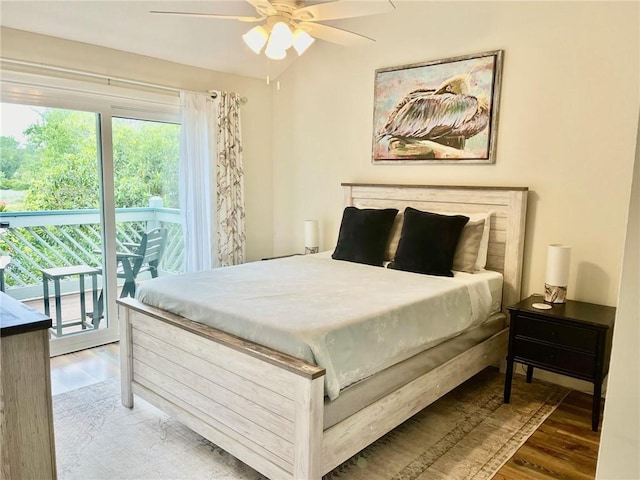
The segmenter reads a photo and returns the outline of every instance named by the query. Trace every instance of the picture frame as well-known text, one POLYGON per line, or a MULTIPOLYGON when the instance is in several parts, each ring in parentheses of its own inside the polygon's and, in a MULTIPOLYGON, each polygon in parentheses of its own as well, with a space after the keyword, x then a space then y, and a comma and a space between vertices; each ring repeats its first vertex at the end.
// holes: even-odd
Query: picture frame
POLYGON ((496 160, 496 148, 503 56, 503 49, 476 54, 461 56, 415 64, 377 69, 375 73, 372 153, 372 164, 493 164, 496 160))

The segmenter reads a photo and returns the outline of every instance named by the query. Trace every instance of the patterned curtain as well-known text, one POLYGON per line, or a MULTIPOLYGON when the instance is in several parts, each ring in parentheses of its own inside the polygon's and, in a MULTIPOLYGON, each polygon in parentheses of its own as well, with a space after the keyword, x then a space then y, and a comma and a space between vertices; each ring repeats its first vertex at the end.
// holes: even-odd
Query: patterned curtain
POLYGON ((216 194, 216 209, 214 216, 217 222, 216 236, 217 250, 217 259, 216 266, 227 266, 243 263, 245 256, 245 217, 241 131, 240 110, 241 100, 237 93, 218 92, 217 129, 216 194))

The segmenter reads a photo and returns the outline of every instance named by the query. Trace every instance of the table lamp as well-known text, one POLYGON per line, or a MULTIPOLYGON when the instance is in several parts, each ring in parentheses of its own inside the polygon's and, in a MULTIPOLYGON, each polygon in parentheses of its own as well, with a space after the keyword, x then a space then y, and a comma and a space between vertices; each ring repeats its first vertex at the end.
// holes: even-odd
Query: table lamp
POLYGON ((317 220, 305 220, 305 254, 313 254, 319 252, 319 225, 317 220))
POLYGON ((544 301, 548 303, 565 303, 567 295, 567 288, 569 276, 571 250, 571 246, 556 244, 552 244, 548 246, 545 285, 544 301))

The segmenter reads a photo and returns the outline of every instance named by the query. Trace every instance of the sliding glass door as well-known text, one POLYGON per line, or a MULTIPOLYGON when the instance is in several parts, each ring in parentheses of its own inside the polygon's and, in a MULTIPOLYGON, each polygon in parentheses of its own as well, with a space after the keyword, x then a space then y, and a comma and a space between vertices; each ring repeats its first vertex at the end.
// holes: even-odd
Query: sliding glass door
POLYGON ((153 277, 182 272, 183 247, 180 214, 178 207, 178 168, 180 124, 114 116, 112 123, 114 173, 114 200, 116 208, 116 235, 119 289, 119 296, 134 296, 137 284, 153 277))
POLYGON ((114 341, 119 339, 116 303, 118 297, 135 295, 136 285, 153 276, 177 273, 182 270, 182 239, 178 201, 179 108, 177 100, 163 95, 153 95, 48 78, 45 85, 35 83, 43 80, 17 75, 20 81, 13 85, 4 76, 0 85, 2 92, 0 134, 0 254, 5 293, 52 317, 51 352, 55 355, 114 341), (147 257, 142 245, 148 233, 155 230, 163 235, 161 252, 155 258, 147 257))
POLYGON ((104 307, 104 280, 109 271, 103 267, 104 233, 101 217, 102 204, 101 185, 101 115, 97 112, 41 106, 3 103, 0 133, 2 164, 0 178, 0 215, 2 222, 0 233, 0 254, 8 260, 3 270, 5 289, 7 294, 52 317, 52 350, 73 350, 85 345, 100 343, 111 323, 104 307))

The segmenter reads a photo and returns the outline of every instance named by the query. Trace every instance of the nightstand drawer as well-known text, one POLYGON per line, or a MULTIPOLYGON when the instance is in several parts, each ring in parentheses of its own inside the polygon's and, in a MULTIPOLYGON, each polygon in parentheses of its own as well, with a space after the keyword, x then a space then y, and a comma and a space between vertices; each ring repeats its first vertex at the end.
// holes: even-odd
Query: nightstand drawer
POLYGON ((518 316, 514 326, 516 336, 530 338, 581 350, 588 352, 594 352, 597 345, 598 336, 597 331, 583 327, 562 324, 525 316, 518 316))
POLYGON ((548 367, 584 377, 592 378, 595 373, 595 357, 589 354, 565 349, 532 341, 516 338, 514 341, 514 346, 513 350, 516 361, 519 359, 532 361, 548 367))

